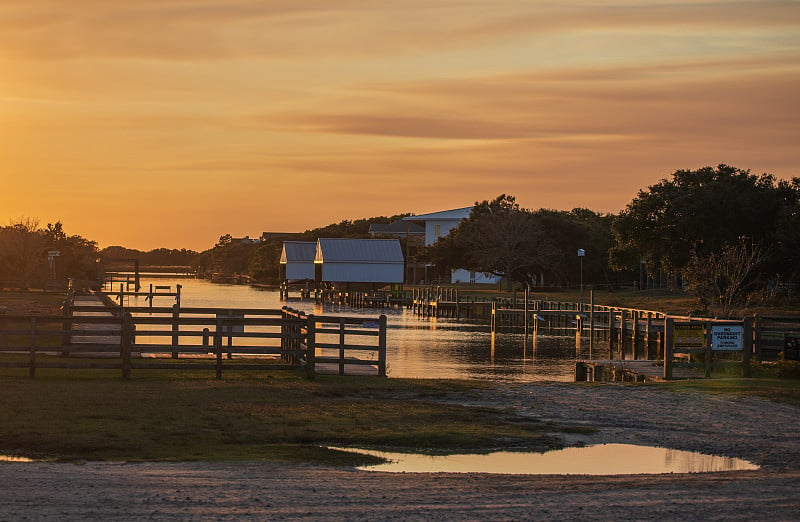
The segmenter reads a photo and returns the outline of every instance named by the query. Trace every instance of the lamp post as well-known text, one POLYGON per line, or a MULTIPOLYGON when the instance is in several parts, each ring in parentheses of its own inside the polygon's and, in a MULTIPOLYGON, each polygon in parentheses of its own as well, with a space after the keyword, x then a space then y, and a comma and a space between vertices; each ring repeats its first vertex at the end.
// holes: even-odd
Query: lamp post
POLYGON ((583 297, 583 259, 585 256, 585 250, 583 249, 578 249, 577 252, 580 262, 580 297, 583 297))

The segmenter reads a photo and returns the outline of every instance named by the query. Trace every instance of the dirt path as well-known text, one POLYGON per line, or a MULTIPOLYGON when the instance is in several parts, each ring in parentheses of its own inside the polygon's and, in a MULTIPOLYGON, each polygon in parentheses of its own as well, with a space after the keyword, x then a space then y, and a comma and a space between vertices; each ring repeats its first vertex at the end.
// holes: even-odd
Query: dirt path
POLYGON ((225 519, 404 520, 540 520, 621 519, 800 520, 800 408, 760 400, 671 392, 658 387, 586 386, 570 384, 512 385, 488 392, 470 403, 513 408, 522 415, 553 421, 583 423, 599 428, 597 435, 572 436, 570 442, 612 442, 655 445, 746 458, 764 467, 761 471, 711 474, 600 477, 578 476, 526 476, 471 474, 390 474, 341 469, 256 463, 34 464, 0 463, 0 520, 89 519, 182 519, 215 520, 225 519))

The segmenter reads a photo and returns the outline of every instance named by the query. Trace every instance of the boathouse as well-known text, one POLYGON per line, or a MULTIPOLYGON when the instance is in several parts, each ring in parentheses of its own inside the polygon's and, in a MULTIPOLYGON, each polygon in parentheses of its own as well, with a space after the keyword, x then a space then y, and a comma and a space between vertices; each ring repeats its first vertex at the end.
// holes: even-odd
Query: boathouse
MULTIPOLYGON (((404 221, 424 223, 425 233, 425 247, 433 244, 440 238, 446 236, 464 220, 469 218, 473 206, 405 217, 404 221)), ((450 283, 472 283, 495 284, 500 280, 499 276, 461 269, 451 270, 450 283)), ((416 281, 416 276, 411 279, 416 281)))
POLYGON ((315 276, 315 266, 314 262, 316 254, 317 244, 313 242, 284 241, 280 260, 281 274, 282 281, 291 281, 314 280, 315 276))
POLYGON ((338 284, 357 283, 404 283, 404 259, 399 239, 353 239, 321 238, 317 241, 314 261, 315 267, 315 278, 317 282, 338 284))

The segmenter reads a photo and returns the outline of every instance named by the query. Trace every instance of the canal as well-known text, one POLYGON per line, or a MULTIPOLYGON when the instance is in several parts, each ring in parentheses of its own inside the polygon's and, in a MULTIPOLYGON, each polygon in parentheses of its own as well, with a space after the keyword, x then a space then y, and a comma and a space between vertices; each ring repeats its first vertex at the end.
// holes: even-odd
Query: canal
MULTIPOLYGON (((541 335, 525 339, 521 333, 499 333, 493 336, 487 324, 443 318, 422 318, 403 308, 376 309, 372 308, 353 308, 343 305, 317 304, 310 300, 281 300, 277 290, 263 290, 244 285, 217 284, 198 279, 173 277, 157 277, 144 274, 142 278, 142 289, 146 290, 150 285, 169 286, 173 292, 178 284, 182 285, 181 306, 190 307, 258 308, 278 309, 286 305, 309 313, 335 315, 364 315, 374 317, 383 313, 387 315, 387 364, 389 377, 404 378, 446 378, 520 382, 545 381, 574 381, 574 362, 576 358, 576 338, 541 335)), ((174 302, 173 297, 156 298, 155 306, 171 306, 174 302)), ((133 298, 125 304, 133 306, 148 306, 143 298, 133 298)))

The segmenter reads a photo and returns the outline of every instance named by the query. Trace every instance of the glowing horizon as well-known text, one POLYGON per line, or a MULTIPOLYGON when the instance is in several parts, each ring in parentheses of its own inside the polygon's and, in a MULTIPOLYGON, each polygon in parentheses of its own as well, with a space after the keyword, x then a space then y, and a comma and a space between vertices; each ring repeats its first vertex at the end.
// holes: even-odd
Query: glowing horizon
POLYGON ((799 175, 800 2, 776 1, 636 2, 632 0, 575 2, 505 0, 489 3, 455 0, 387 2, 381 0, 297 1, 144 0, 132 3, 5 0, 0 7, 0 179, 0 224, 25 216, 46 222, 63 221, 66 232, 99 241, 101 247, 118 245, 145 250, 160 247, 205 250, 223 234, 256 236, 265 231, 297 232, 346 219, 460 208, 506 192, 527 208, 589 209, 617 213, 642 189, 679 170, 727 164, 784 179, 799 175))

